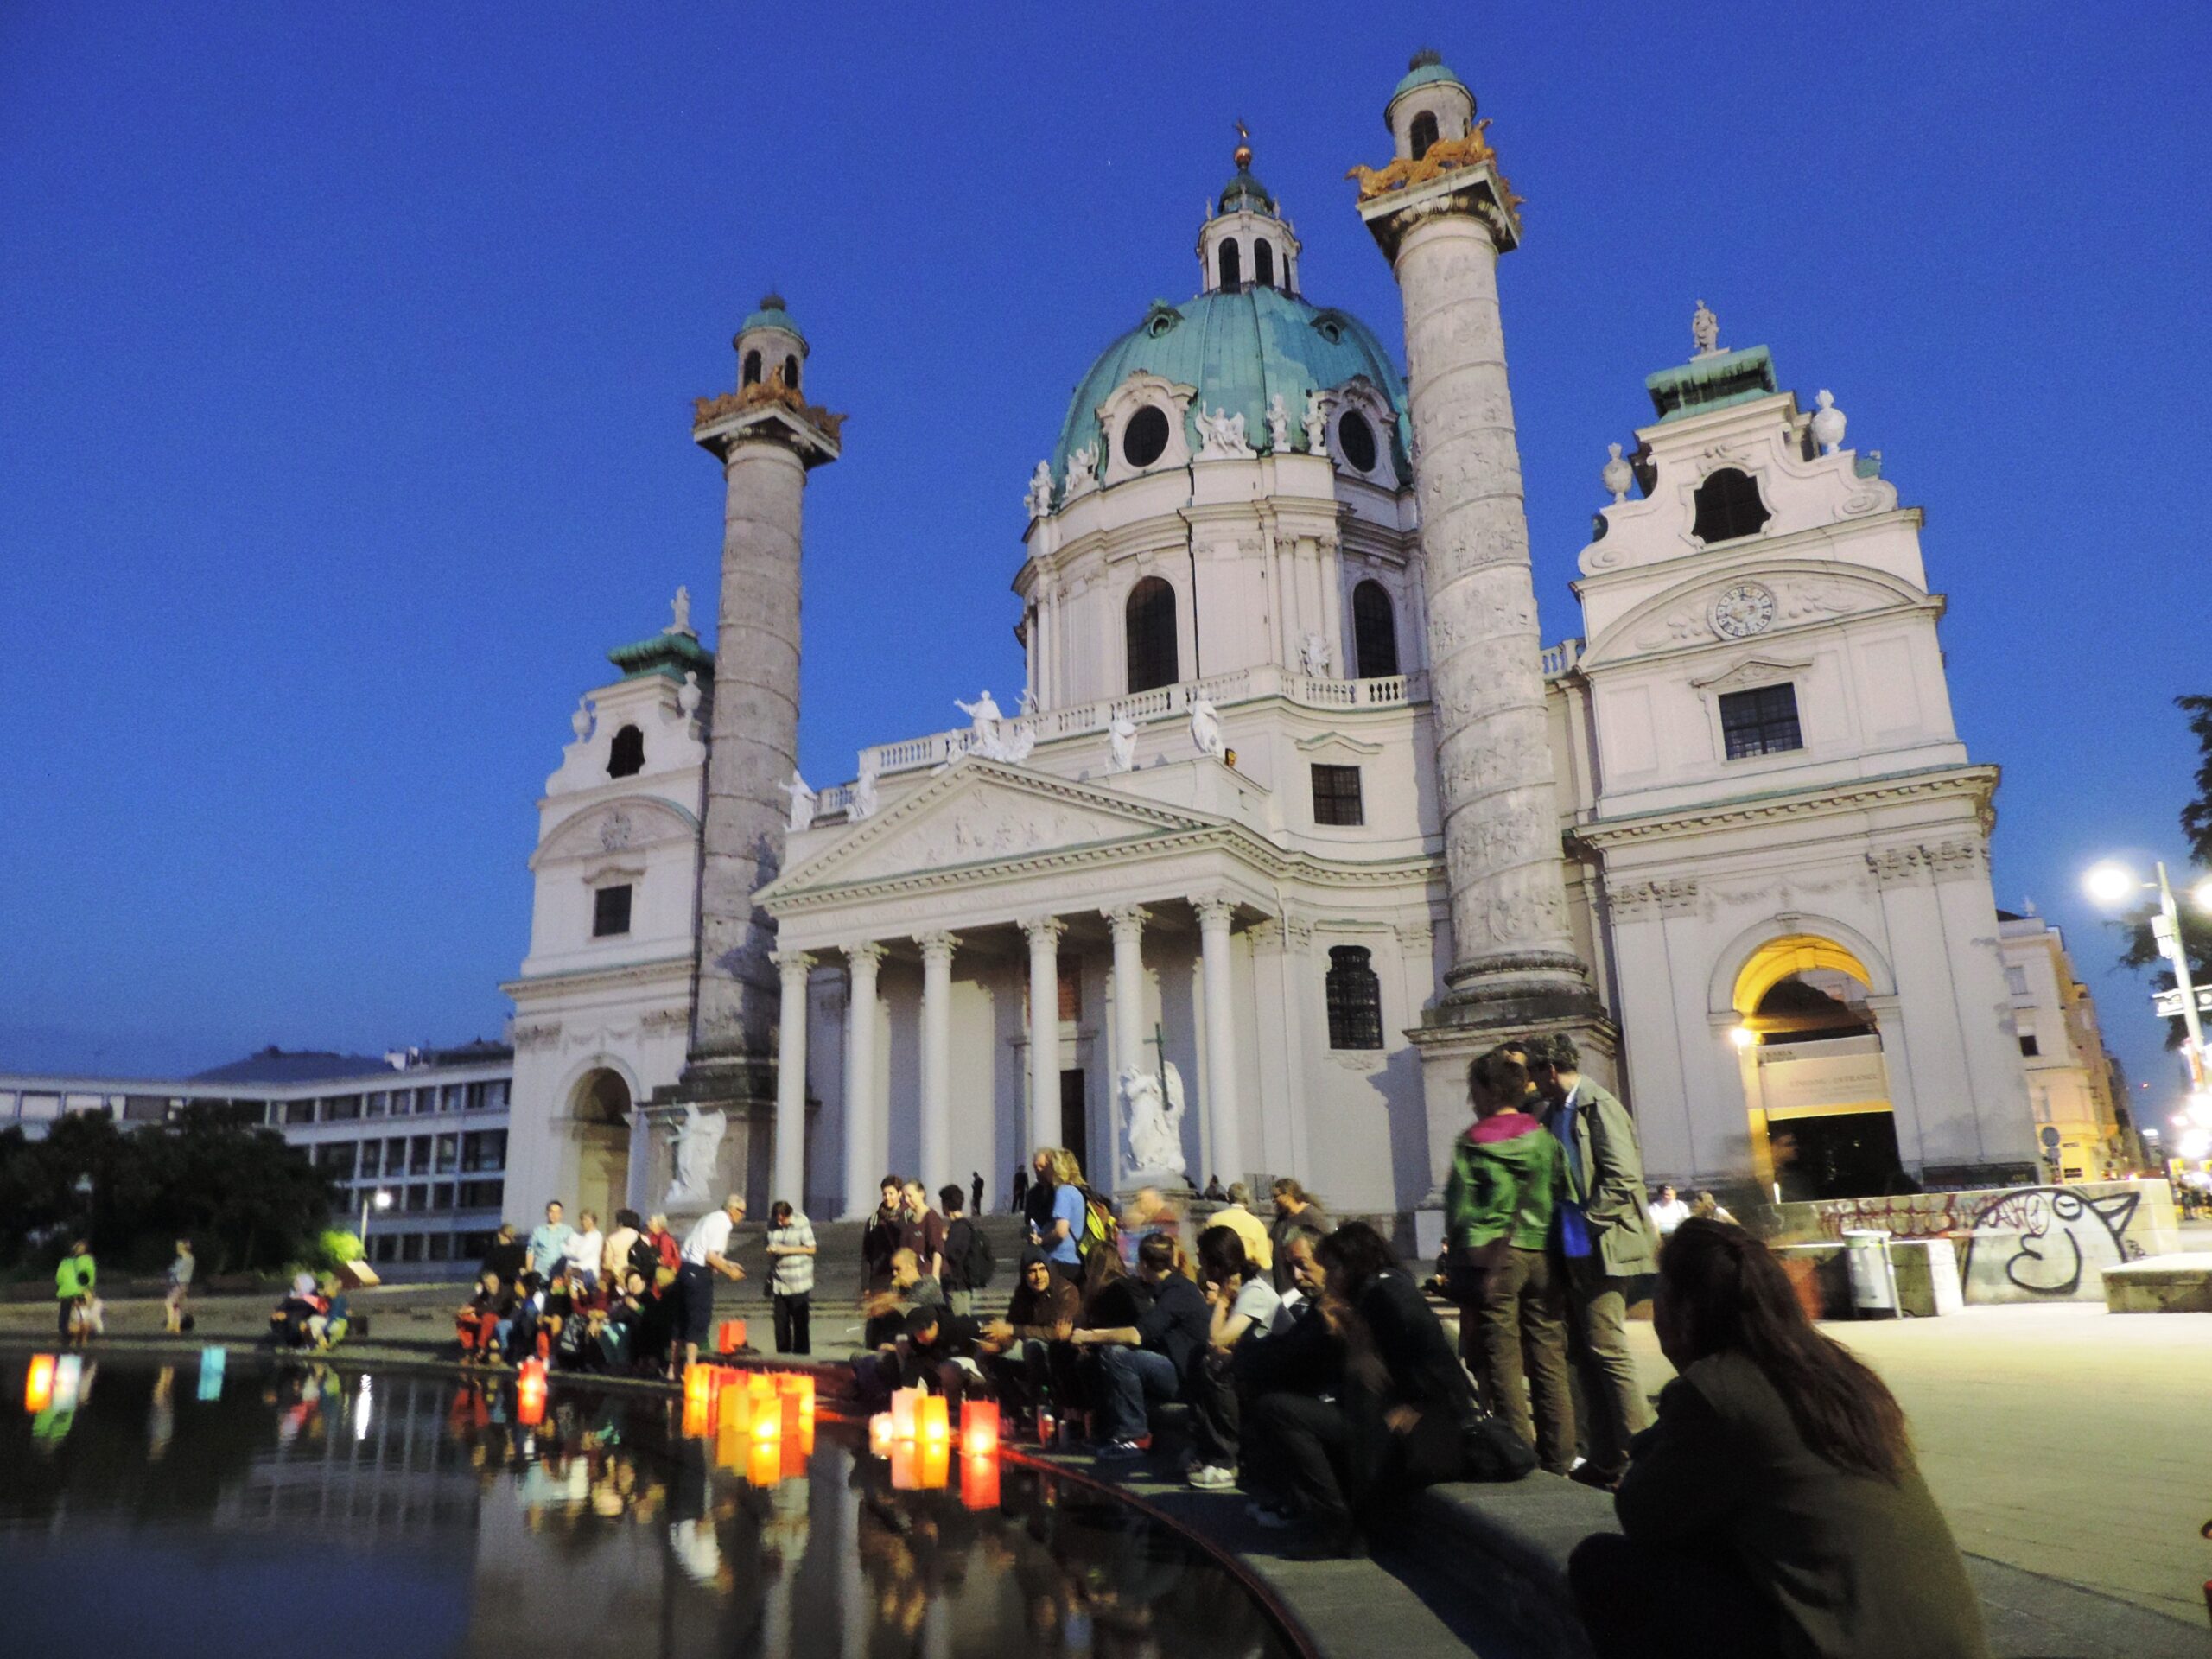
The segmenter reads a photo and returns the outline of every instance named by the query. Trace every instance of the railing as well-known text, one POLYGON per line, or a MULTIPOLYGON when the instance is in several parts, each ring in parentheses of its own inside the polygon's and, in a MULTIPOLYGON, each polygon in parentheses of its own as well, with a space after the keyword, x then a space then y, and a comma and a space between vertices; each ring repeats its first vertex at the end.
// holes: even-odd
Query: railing
POLYGON ((1584 643, 1580 638, 1569 637, 1555 645, 1544 648, 1541 653, 1541 671, 1546 680, 1559 677, 1574 667, 1580 657, 1584 643))

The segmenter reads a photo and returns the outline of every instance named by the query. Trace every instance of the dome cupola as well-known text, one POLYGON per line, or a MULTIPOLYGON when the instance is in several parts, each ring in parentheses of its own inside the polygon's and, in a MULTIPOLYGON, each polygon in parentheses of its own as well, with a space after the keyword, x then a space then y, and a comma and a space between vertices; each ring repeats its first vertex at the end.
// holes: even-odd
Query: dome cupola
POLYGON ((779 294, 772 291, 762 297, 758 308, 747 316, 732 341, 740 360, 740 389, 774 379, 795 393, 801 391, 801 366, 810 349, 779 294))
POLYGON ((1395 139, 1396 158, 1408 162, 1420 160, 1440 140, 1456 141, 1466 138, 1477 109, 1474 95, 1432 48, 1415 53, 1406 74, 1396 86, 1384 112, 1385 124, 1395 139))
POLYGON ((1232 158, 1236 171, 1213 202, 1198 240, 1202 291, 1236 291, 1247 287, 1274 289, 1296 295, 1299 244, 1288 222, 1281 216, 1277 200, 1251 170, 1253 154, 1243 123, 1236 123, 1239 142, 1232 158))

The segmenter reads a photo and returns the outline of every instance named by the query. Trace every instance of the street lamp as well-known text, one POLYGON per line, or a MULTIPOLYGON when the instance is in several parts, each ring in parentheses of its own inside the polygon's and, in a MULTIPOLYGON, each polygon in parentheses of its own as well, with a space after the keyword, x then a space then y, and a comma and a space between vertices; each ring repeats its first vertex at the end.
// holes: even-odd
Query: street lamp
MULTIPOLYGON (((2172 964, 2176 982, 2175 1000, 2185 1029, 2184 1061, 2192 1091, 2202 1091, 2207 1084, 2203 1033, 2177 907, 2163 861, 2154 862, 2155 881, 2143 882, 2126 866, 2107 861, 2094 867, 2084 875, 2084 888, 2094 900, 2106 906, 2117 905, 2139 891, 2155 891, 2158 896, 2158 912, 2151 921, 2158 951, 2172 964)), ((2212 911, 2212 877, 2199 882, 2191 895, 2200 907, 2212 911)))
POLYGON ((393 1195, 389 1190, 380 1187, 370 1194, 364 1194, 359 1234, 364 1260, 367 1257, 368 1224, 372 1208, 378 1211, 388 1210, 393 1203, 393 1195))

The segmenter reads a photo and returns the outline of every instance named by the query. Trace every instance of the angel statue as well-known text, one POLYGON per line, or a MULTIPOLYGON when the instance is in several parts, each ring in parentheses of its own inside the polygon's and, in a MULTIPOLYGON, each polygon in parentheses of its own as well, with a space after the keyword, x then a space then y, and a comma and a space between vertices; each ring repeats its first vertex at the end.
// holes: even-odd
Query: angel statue
POLYGON ((688 587, 680 584, 671 602, 672 623, 663 632, 668 634, 696 637, 696 633, 690 624, 690 617, 691 602, 688 587))
POLYGON ((777 785, 778 789, 790 798, 790 810, 786 832, 794 834, 810 829, 817 808, 817 794, 806 783, 800 772, 795 769, 791 782, 777 785))
POLYGON ((1133 1177, 1166 1176, 1179 1179, 1185 1163, 1181 1132, 1185 1107, 1182 1081, 1176 1067, 1169 1062, 1164 1067, 1166 1087, 1163 1094, 1161 1077, 1135 1066, 1124 1067, 1119 1077, 1133 1177))
POLYGON ((955 705, 970 718, 971 734, 968 752, 985 758, 1000 759, 1001 753, 1000 729, 1004 715, 986 687, 973 704, 955 698, 955 705))
POLYGON ((1301 671, 1307 678, 1325 678, 1331 677, 1332 671, 1332 653, 1327 639, 1319 632, 1307 632, 1301 637, 1300 650, 1301 671))
POLYGON ((1036 733, 1032 724, 1025 721, 1013 721, 1003 724, 996 758, 1014 766, 1025 763, 1036 745, 1036 733))
POLYGON ((848 808, 848 823, 857 823, 874 815, 879 805, 877 788, 878 763, 873 753, 863 752, 860 757, 858 778, 851 787, 848 808))
POLYGON ((1049 461, 1040 461, 1038 464, 1025 497, 1026 505, 1031 518, 1041 518, 1052 511, 1052 481, 1049 461))
POLYGON ((1266 416, 1271 449, 1278 454, 1287 452, 1289 448, 1288 435, 1289 418, 1284 397, 1280 391, 1273 396, 1266 416))
POLYGON ((1195 696, 1190 704, 1190 736, 1199 753, 1217 759, 1225 759, 1225 747, 1217 709, 1210 700, 1195 696))
POLYGON ((1136 766, 1136 725, 1126 712, 1116 712, 1109 727, 1109 770, 1116 774, 1133 772, 1136 766))
POLYGON ((1095 443, 1070 451, 1067 460, 1065 496, 1069 499, 1096 486, 1098 449, 1095 443))
POLYGON ((659 1207, 669 1211, 702 1211, 712 1205, 719 1149, 727 1130, 727 1119, 721 1110, 702 1111, 694 1103, 685 1103, 683 1120, 670 1130, 673 1157, 673 1178, 659 1207))
POLYGON ((1692 327, 1696 357, 1701 357, 1717 354, 1719 351, 1718 318, 1701 298, 1693 316, 1692 327))
POLYGON ((1198 459, 1245 458, 1254 454, 1247 440, 1244 416, 1241 411, 1232 415, 1224 408, 1217 408, 1210 416, 1201 404, 1192 416, 1203 440, 1198 459))
POLYGON ((1303 422, 1307 452, 1319 454, 1325 451, 1326 417, 1324 394, 1318 389, 1308 391, 1303 422))

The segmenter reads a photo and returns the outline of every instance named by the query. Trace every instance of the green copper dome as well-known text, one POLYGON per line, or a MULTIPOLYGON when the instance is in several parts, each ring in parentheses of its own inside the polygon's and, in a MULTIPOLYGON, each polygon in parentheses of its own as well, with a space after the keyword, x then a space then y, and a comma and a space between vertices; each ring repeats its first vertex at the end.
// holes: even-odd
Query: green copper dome
POLYGON ((790 334, 799 340, 803 353, 808 349, 805 339, 787 311, 783 296, 772 291, 762 297, 760 308, 747 316, 741 326, 740 334, 758 328, 771 327, 780 329, 790 334))
MULTIPOLYGON (((1378 336, 1364 323, 1341 310, 1318 307, 1278 289, 1255 285, 1238 291, 1211 290, 1176 306, 1156 301, 1143 321, 1109 346, 1077 385, 1050 463, 1057 486, 1065 487, 1068 454, 1073 450, 1096 444, 1103 461, 1105 445, 1096 410, 1131 374, 1147 372, 1198 390, 1192 404, 1244 416, 1247 441, 1262 454, 1271 448, 1267 416, 1272 397, 1282 395, 1293 448, 1303 450, 1302 423, 1308 392, 1332 390, 1363 375, 1389 397, 1399 418, 1389 437, 1399 478, 1410 477, 1405 444, 1408 415, 1404 380, 1378 336)), ((1186 417, 1185 435, 1194 452, 1201 443, 1186 417)))
POLYGON ((1472 99, 1472 94, 1457 75, 1443 61, 1434 51, 1425 50, 1415 54, 1406 74, 1396 86, 1386 107, 1385 125, 1389 125, 1388 111, 1402 98, 1421 86, 1441 82, 1457 86, 1472 99))
POLYGON ((1273 215, 1278 212, 1276 200, 1261 181, 1246 166, 1242 166, 1219 194, 1217 207, 1224 213, 1249 209, 1273 215))

